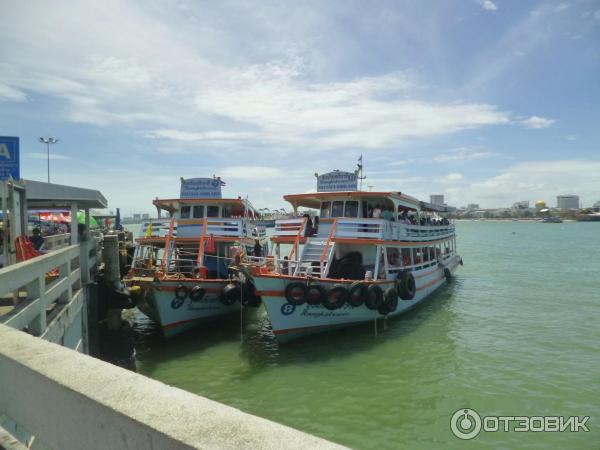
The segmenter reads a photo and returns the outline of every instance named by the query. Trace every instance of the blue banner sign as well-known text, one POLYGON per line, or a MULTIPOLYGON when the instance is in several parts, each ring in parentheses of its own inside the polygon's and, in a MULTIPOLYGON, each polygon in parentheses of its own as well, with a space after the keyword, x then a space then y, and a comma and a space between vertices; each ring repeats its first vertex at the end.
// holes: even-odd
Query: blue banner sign
POLYGON ((11 178, 18 180, 20 179, 19 146, 19 137, 4 137, 0 136, 0 180, 5 180, 11 178))
POLYGON ((320 192, 353 191, 357 191, 357 177, 356 173, 344 172, 335 169, 334 171, 317 176, 317 191, 320 192))
POLYGON ((218 178, 197 178, 185 179, 181 178, 181 183, 180 198, 184 199, 199 198, 222 198, 221 189, 223 182, 218 178))

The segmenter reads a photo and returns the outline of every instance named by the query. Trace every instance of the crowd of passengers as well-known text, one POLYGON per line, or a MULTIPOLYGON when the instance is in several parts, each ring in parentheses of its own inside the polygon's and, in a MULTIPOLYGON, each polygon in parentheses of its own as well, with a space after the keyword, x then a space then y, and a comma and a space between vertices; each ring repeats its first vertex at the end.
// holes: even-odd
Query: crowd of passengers
MULTIPOLYGON (((397 220, 401 223, 408 224, 408 225, 439 226, 449 225, 448 219, 444 218, 421 217, 420 219, 413 215, 408 215, 407 211, 398 212, 397 220)), ((392 221, 396 221, 395 214, 392 210, 385 208, 378 204, 374 208, 369 207, 367 214, 367 218, 380 218, 392 221)))

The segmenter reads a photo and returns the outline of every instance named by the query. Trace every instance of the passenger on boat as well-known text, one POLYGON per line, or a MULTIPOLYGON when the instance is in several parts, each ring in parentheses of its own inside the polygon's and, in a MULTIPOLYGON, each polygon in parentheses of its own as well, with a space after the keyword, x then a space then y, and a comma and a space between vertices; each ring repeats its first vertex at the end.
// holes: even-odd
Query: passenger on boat
POLYGON ((378 219, 380 218, 382 213, 381 207, 378 203, 374 208, 372 212, 372 218, 378 219))
POLYGON ((262 247, 261 247, 259 239, 255 239, 254 249, 253 252, 253 256, 257 257, 261 257, 262 255, 262 247))
POLYGON ((303 217, 306 218, 306 224, 304 232, 304 237, 308 237, 311 235, 313 227, 313 223, 311 219, 309 214, 304 214, 303 217))
POLYGON ((35 250, 41 250, 44 244, 44 239, 41 235, 41 232, 39 228, 34 228, 32 237, 30 238, 30 242, 31 242, 35 250))
POLYGON ((311 236, 314 236, 318 234, 319 220, 319 216, 315 216, 313 225, 312 232, 311 236))
POLYGON ((390 221, 393 221, 393 212, 388 209, 384 209, 381 215, 383 219, 390 221))

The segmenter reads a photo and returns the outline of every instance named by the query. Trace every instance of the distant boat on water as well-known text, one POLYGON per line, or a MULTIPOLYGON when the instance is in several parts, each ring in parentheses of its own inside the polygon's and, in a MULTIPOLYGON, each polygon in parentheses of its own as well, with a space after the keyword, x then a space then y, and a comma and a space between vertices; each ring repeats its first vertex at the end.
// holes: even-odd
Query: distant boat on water
POLYGON ((562 223, 563 221, 560 217, 554 216, 549 216, 542 219, 543 224, 544 223, 562 223))

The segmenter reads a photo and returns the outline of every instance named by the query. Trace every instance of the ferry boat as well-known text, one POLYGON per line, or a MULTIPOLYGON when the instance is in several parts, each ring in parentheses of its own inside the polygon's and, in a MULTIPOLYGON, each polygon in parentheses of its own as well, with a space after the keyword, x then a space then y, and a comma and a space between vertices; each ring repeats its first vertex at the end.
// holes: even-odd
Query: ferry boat
MULTIPOLYGON (((462 260, 457 251, 454 225, 441 216, 451 208, 424 202, 400 192, 366 192, 357 190, 352 183, 344 189, 283 196, 296 212, 301 207, 319 210, 318 227, 311 229, 308 217, 277 221, 272 241, 274 247, 272 256, 265 265, 252 267, 254 283, 269 316, 274 334, 279 341, 285 341, 305 335, 401 314, 416 306, 444 284, 449 282, 462 260)), ((341 175, 352 180, 352 173, 335 171, 327 175, 334 179, 341 175)), ((343 187, 345 183, 332 183, 343 187)))
POLYGON ((132 268, 124 280, 127 286, 141 286, 142 294, 138 300, 138 307, 141 311, 160 325, 165 337, 170 337, 217 316, 239 312, 242 305, 249 306, 258 306, 260 301, 250 280, 237 270, 243 254, 252 255, 257 241, 262 244, 263 251, 268 252, 268 241, 264 228, 255 225, 260 215, 248 200, 241 198, 221 198, 221 180, 217 178, 195 178, 182 181, 182 193, 179 199, 156 199, 152 202, 159 212, 166 211, 170 215, 169 219, 155 219, 142 225, 133 257, 132 268))

